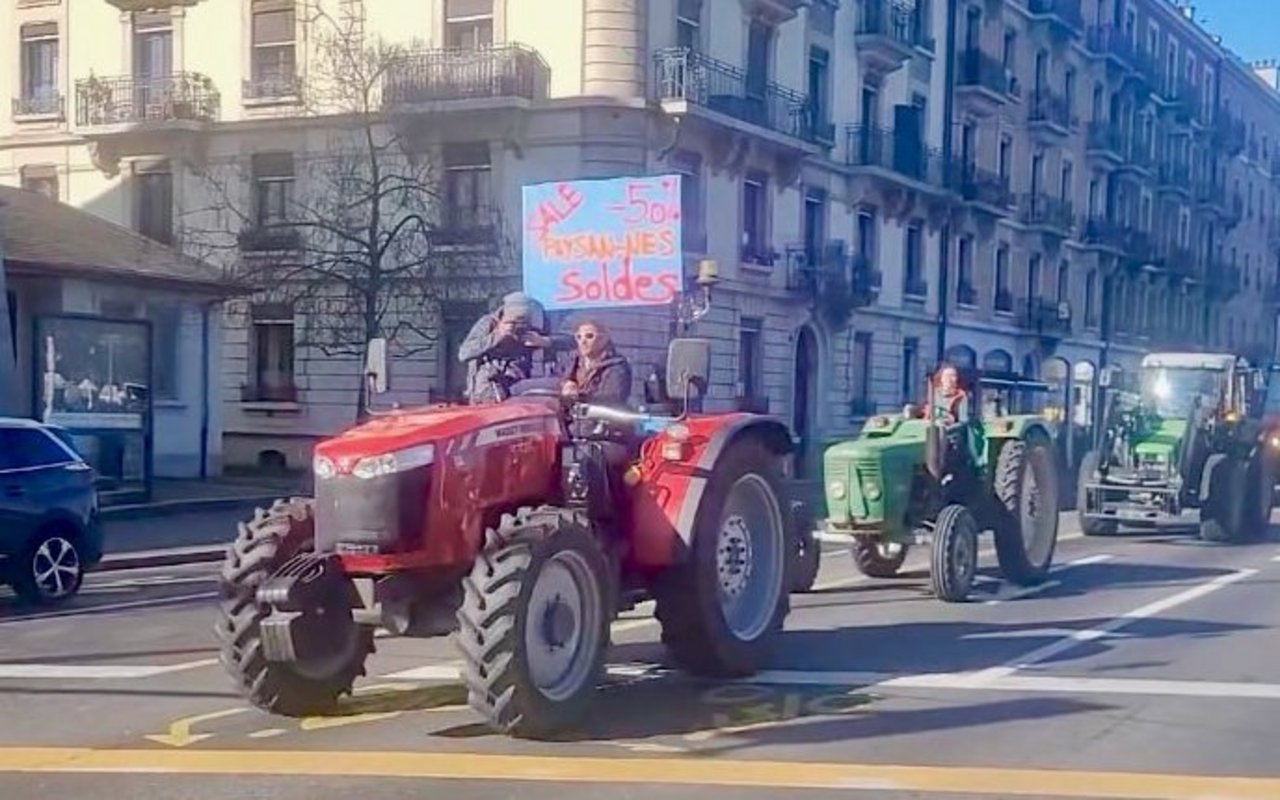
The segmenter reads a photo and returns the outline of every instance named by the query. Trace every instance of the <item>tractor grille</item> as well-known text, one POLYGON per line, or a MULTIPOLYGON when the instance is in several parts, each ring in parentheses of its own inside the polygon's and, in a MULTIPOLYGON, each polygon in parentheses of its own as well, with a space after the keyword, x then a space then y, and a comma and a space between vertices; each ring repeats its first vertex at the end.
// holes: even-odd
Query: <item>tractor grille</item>
POLYGON ((345 475, 316 481, 316 547, 319 552, 386 553, 399 551, 405 542, 423 534, 430 481, 430 465, 403 472, 366 479, 345 475))
POLYGON ((856 460, 852 471, 851 480, 853 484, 850 489, 850 495, 853 500, 851 511, 856 518, 865 518, 871 515, 871 504, 866 496, 866 487, 873 485, 880 488, 882 494, 884 490, 881 467, 879 459, 856 460))

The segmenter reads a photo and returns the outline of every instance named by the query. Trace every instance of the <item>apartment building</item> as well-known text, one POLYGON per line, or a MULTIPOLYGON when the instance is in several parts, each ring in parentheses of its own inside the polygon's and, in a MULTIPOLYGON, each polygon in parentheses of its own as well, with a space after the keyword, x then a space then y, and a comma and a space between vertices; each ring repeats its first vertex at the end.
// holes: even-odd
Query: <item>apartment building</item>
MULTIPOLYGON (((723 279, 712 312, 697 329, 715 342, 711 407, 766 407, 790 420, 814 453, 824 438, 849 432, 869 413, 918 397, 923 370, 943 352, 953 359, 1046 375, 1070 398, 1081 398, 1100 364, 1131 362, 1144 348, 1200 345, 1271 348, 1273 281, 1272 230, 1271 131, 1278 130, 1274 94, 1165 0, 380 0, 13 0, 0 6, 12 71, 12 115, 0 121, 0 182, 25 185, 182 247, 190 244, 193 211, 218 205, 202 177, 212 164, 241 166, 236 188, 252 213, 194 216, 225 228, 227 265, 237 268, 290 245, 261 234, 263 223, 308 189, 296 165, 325 149, 339 120, 311 100, 321 92, 316 10, 356 26, 366 42, 386 41, 408 49, 380 83, 377 112, 410 148, 441 166, 437 225, 460 248, 500 233, 517 243, 521 185, 542 181, 675 171, 683 175, 686 264, 714 258, 723 279)), ((306 464, 311 440, 351 422, 355 409, 357 361, 304 342, 298 310, 264 299, 233 306, 227 315, 223 391, 227 462, 306 464)), ((393 397, 409 402, 450 395, 462 383, 455 345, 490 299, 517 284, 516 257, 502 257, 480 290, 438 297, 436 334, 393 366, 393 397)), ((657 361, 674 326, 666 310, 612 314, 620 343, 638 365, 657 361)))

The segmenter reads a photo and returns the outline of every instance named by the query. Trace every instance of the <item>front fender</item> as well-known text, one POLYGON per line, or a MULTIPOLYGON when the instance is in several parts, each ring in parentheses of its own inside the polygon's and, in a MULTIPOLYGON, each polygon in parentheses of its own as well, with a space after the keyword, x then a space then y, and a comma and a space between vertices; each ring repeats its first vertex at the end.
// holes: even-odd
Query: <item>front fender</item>
POLYGON ((639 566, 662 567, 681 562, 691 543, 701 502, 711 475, 720 457, 731 444, 747 436, 759 436, 771 450, 782 456, 795 452, 795 442, 788 427, 777 417, 740 413, 688 419, 683 423, 688 433, 680 459, 673 460, 663 451, 675 449, 677 441, 667 431, 647 441, 642 449, 638 478, 632 488, 633 506, 634 556, 639 566))

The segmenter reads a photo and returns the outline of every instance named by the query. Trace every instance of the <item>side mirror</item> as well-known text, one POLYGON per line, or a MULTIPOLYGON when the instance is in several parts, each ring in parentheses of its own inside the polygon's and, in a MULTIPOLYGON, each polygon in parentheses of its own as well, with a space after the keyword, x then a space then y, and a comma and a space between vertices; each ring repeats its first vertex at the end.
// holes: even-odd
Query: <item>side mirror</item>
POLYGON ((698 338, 678 338, 672 340, 669 345, 666 369, 666 390, 676 396, 691 395, 701 395, 705 390, 708 382, 710 366, 710 340, 698 338))
POLYGON ((368 341, 365 366, 365 378, 372 393, 379 394, 387 392, 387 343, 385 338, 375 338, 368 341))

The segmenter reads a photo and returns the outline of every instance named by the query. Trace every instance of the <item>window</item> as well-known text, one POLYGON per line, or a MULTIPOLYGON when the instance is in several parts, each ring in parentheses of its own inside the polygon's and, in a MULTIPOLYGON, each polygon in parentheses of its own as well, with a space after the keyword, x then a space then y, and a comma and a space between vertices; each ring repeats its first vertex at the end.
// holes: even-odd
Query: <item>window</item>
POLYGON ((293 156, 289 153, 254 154, 252 163, 254 186, 254 208, 256 224, 260 229, 288 223, 291 217, 290 212, 295 182, 293 156))
POLYGON ((159 162, 146 166, 136 166, 133 178, 135 185, 135 211, 136 231, 158 242, 170 245, 173 241, 173 196, 172 175, 166 162, 159 162))
POLYGON ((857 219, 857 249, 858 255, 872 262, 875 260, 876 246, 876 217, 874 211, 863 209, 858 212, 857 219))
POLYGON ((739 334, 738 396, 745 398, 759 398, 764 396, 761 377, 763 368, 762 339, 763 319, 751 317, 741 317, 739 334))
POLYGON ((50 22, 25 24, 20 28, 21 45, 21 94, 15 105, 15 112, 20 115, 49 115, 60 114, 62 110, 60 94, 58 89, 59 47, 57 24, 50 22))
POLYGON ((1063 203, 1070 204, 1072 200, 1074 176, 1072 163, 1068 161, 1064 161, 1061 167, 1060 190, 1060 198, 1063 203))
POLYGON ((282 304, 259 304, 251 309, 252 329, 251 379, 243 399, 248 401, 291 402, 297 400, 294 384, 294 316, 291 308, 282 304))
POLYGON ((1091 270, 1086 274, 1084 307, 1085 317, 1085 325, 1090 328, 1097 327, 1098 322, 1097 315, 1097 274, 1096 270, 1091 270))
POLYGON ((913 336, 903 340, 901 371, 901 399, 903 403, 912 402, 918 398, 919 366, 919 340, 913 336))
POLYGON ((1033 299, 1040 296, 1041 288, 1041 279, 1042 259, 1039 254, 1031 254, 1028 260, 1027 287, 1027 295, 1028 299, 1033 299))
POLYGON ((972 237, 965 236, 958 239, 957 248, 957 302, 962 305, 976 305, 976 300, 972 271, 972 237))
POLYGON ((701 32, 702 0, 679 0, 677 9, 676 30, 676 45, 694 51, 701 50, 701 32))
POLYGON ((491 46, 494 42, 493 0, 445 0, 445 43, 448 48, 472 50, 491 46))
POLYGON ((745 83, 745 94, 749 99, 764 100, 770 73, 770 49, 772 42, 772 28, 758 20, 752 20, 749 28, 745 83))
POLYGON ((927 290, 924 284, 923 275, 922 229, 918 223, 912 223, 906 227, 904 261, 905 294, 919 297, 924 295, 927 290))
POLYGON ((152 325, 152 391, 157 400, 179 400, 181 326, 182 312, 181 307, 169 304, 147 303, 147 317, 152 325))
POLYGON ((76 460, 70 452, 53 437, 41 430, 30 428, 0 427, 0 471, 11 471, 26 470, 67 464, 76 460))
POLYGON ((6 300, 9 330, 12 352, 12 358, 16 361, 18 354, 17 334, 18 318, 18 310, 17 295, 15 290, 6 290, 6 300))
POLYGON ((251 57, 252 97, 283 97, 296 95, 296 34, 294 0, 254 0, 251 26, 252 48, 251 57))
POLYGON ((829 102, 829 69, 830 55, 827 50, 817 47, 811 47, 809 56, 808 91, 810 101, 813 105, 812 120, 816 123, 827 123, 829 116, 828 108, 829 102))
POLYGON ((804 202, 804 214, 803 218, 804 232, 804 245, 809 264, 817 264, 822 257, 822 247, 825 239, 826 217, 826 193, 820 189, 811 188, 806 191, 804 202))
POLYGON ((707 248, 707 241, 705 219, 705 205, 703 195, 701 158, 698 154, 686 151, 682 151, 673 158, 673 169, 681 176, 681 217, 683 249, 687 252, 704 253, 707 248))
POLYGON ((1060 303, 1068 302, 1070 299, 1070 271, 1069 262, 1064 260, 1059 263, 1056 284, 1056 301, 1060 303))
POLYGON ((1009 261, 1009 250, 1007 246, 1001 245, 996 248, 995 263, 995 279, 994 283, 995 291, 994 306, 996 311, 1007 312, 1012 311, 1012 299, 1010 290, 1009 261))
POLYGON ((868 414, 873 410, 870 395, 872 359, 872 334, 868 332, 856 332, 854 338, 852 360, 851 365, 853 372, 851 376, 851 397, 854 415, 868 414))
POLYGON ((742 241, 744 260, 753 261, 764 255, 766 248, 766 192, 764 175, 757 173, 751 173, 743 180, 742 241))
POLYGON ((455 232, 485 229, 491 224, 492 188, 490 154, 487 142, 478 144, 446 146, 444 153, 444 174, 445 228, 455 232))
POLYGON ((1006 136, 1002 138, 999 146, 998 161, 998 175, 1002 183, 1008 186, 1010 175, 1013 144, 1012 138, 1006 136))
POLYGON ((23 189, 36 192, 45 196, 51 200, 57 201, 59 197, 59 186, 55 167, 51 165, 28 165, 21 168, 20 175, 21 185, 23 189))

